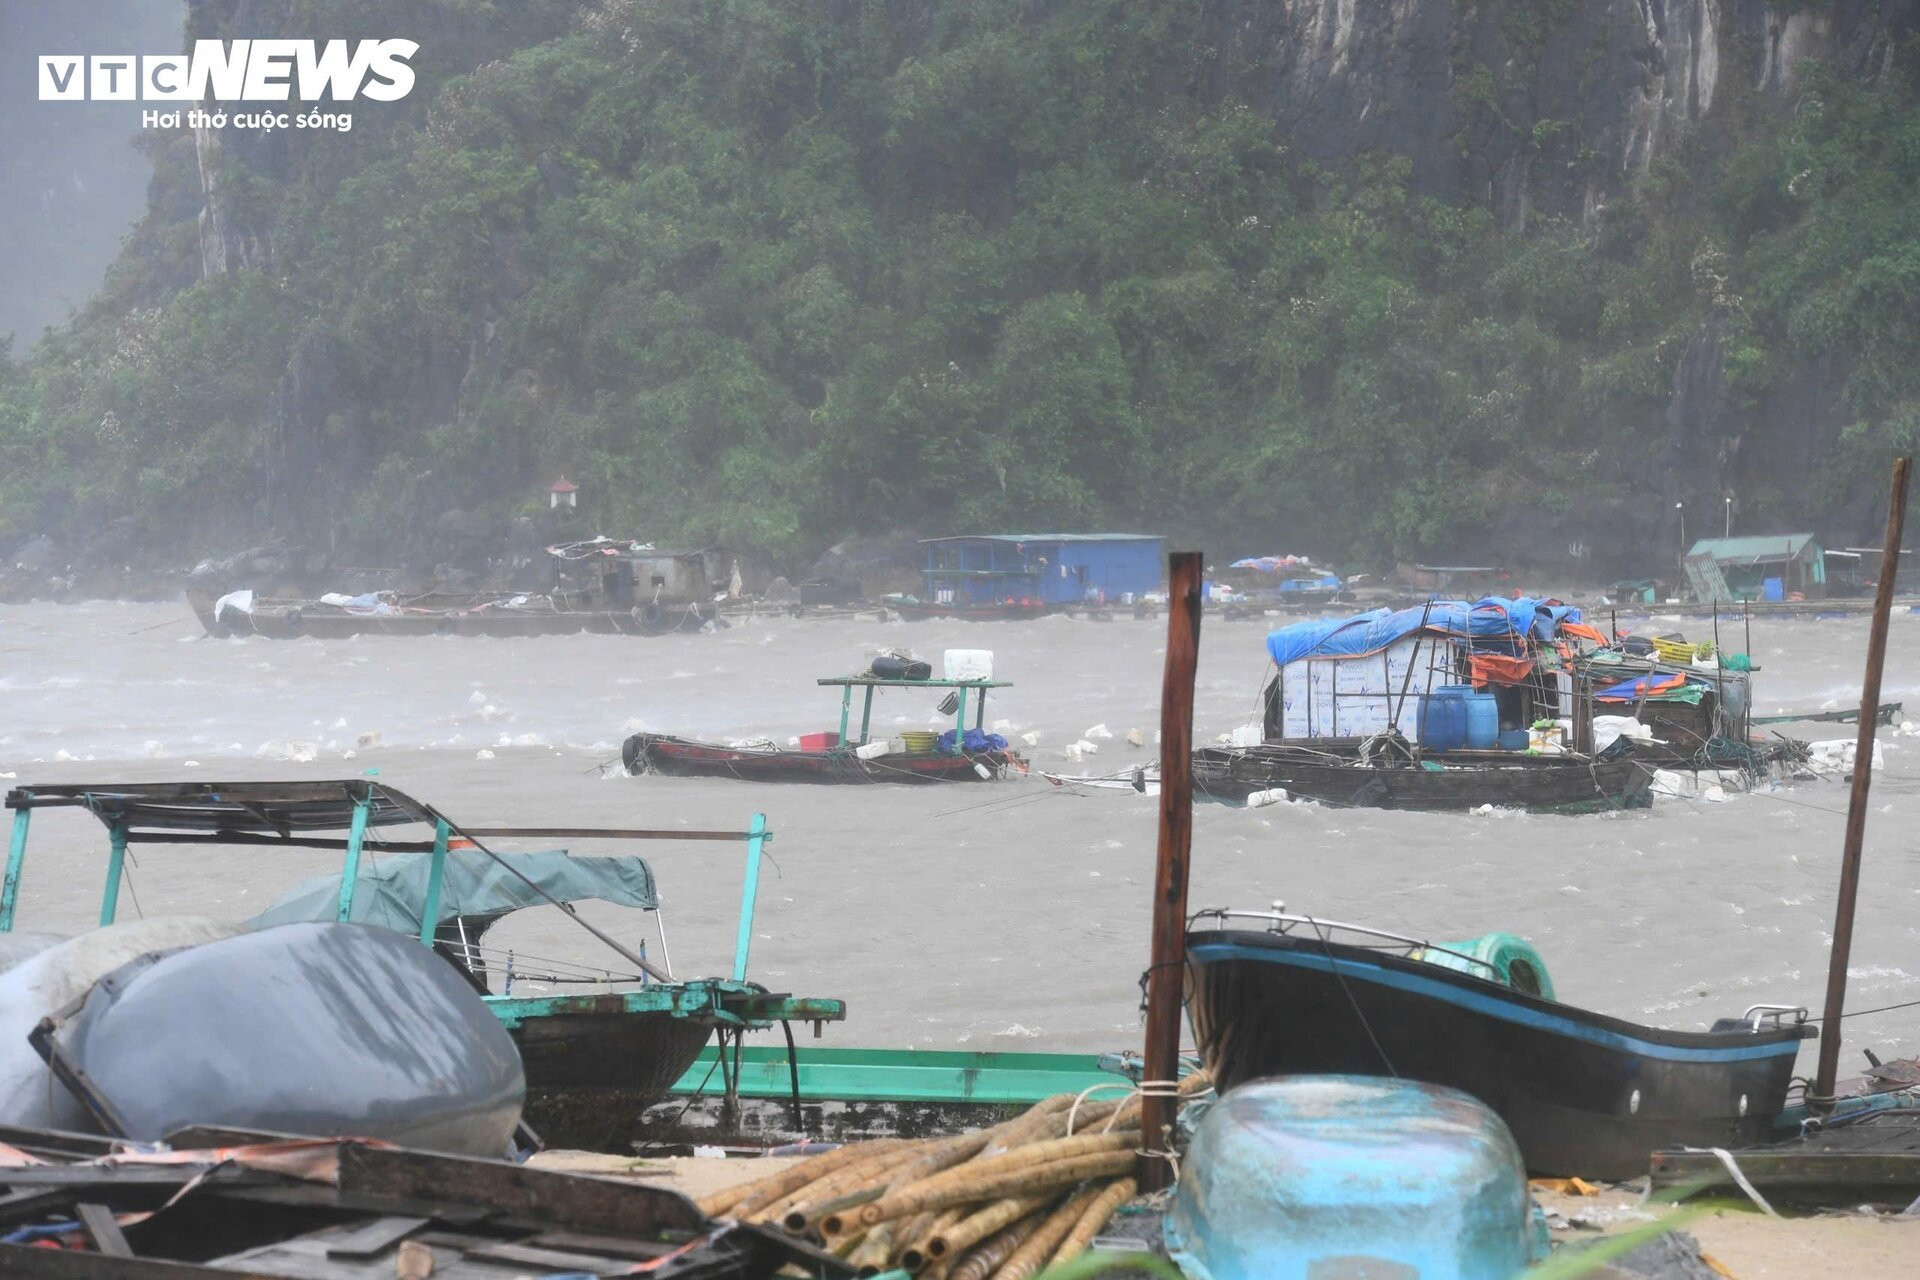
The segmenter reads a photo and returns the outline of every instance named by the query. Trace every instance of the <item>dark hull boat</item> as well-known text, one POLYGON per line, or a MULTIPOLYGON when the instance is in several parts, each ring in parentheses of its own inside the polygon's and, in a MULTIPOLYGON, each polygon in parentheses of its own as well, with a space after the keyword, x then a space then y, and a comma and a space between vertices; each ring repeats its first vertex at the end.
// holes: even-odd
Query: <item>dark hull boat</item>
POLYGON ((904 621, 934 620, 995 621, 1030 620, 1061 611, 1058 607, 1039 601, 958 605, 929 603, 889 596, 882 601, 904 621))
MULTIPOLYGON (((9 877, 0 899, 0 936, 7 933, 33 809, 83 806, 108 826, 114 845, 100 919, 115 920, 122 857, 131 843, 320 848, 345 852, 342 869, 300 884, 251 922, 254 938, 280 937, 330 921, 384 939, 473 997, 505 1032, 496 1034, 524 1077, 528 1120, 548 1140, 571 1146, 624 1144, 630 1122, 680 1080, 710 1038, 725 1042, 781 1022, 836 1021, 845 1016, 842 1002, 774 993, 748 980, 748 951, 766 824, 760 815, 743 831, 632 830, 571 827, 461 828, 437 809, 365 778, 313 782, 169 783, 15 787, 5 805, 15 811, 9 877), (658 964, 581 917, 571 904, 590 900, 656 913, 659 904, 651 869, 634 855, 585 859, 566 853, 495 853, 481 840, 558 838, 573 840, 739 840, 749 849, 732 977, 675 979, 661 933, 658 964), (553 906, 615 953, 618 959, 533 958, 485 944, 490 926, 515 910, 553 906), (396 827, 424 828, 432 840, 405 839, 396 827), (369 838, 378 838, 382 858, 363 857, 369 838)), ((368 981, 377 1002, 406 1014, 405 985, 368 981)))
POLYGON ((612 1014, 560 1014, 529 1020, 508 1028, 527 1074, 525 1110, 528 1124, 549 1143, 588 1149, 620 1149, 636 1129, 647 1108, 665 1097, 714 1037, 711 1019, 681 1017, 666 1011, 612 1014))
POLYGON ((423 636, 442 635, 503 638, 581 634, 661 635, 677 632, 696 632, 718 616, 712 606, 689 604, 647 604, 628 610, 578 610, 541 599, 536 603, 512 605, 512 595, 424 595, 397 602, 384 612, 359 611, 319 601, 260 600, 250 609, 218 608, 211 593, 188 591, 189 604, 208 635, 219 637, 256 635, 269 638, 343 639, 358 636, 423 636))
POLYGON ((834 749, 824 751, 756 750, 697 742, 665 735, 639 733, 623 742, 622 761, 628 773, 689 777, 719 777, 761 782, 850 783, 911 783, 995 780, 1016 759, 1011 752, 995 750, 947 755, 888 755, 869 760, 859 758, 852 750, 834 749))
POLYGON ((1495 967, 1409 939, 1287 915, 1214 912, 1219 927, 1188 931, 1188 1009, 1203 1056, 1222 1092, 1249 1080, 1286 1073, 1388 1075, 1461 1089, 1493 1107, 1512 1130, 1531 1173, 1621 1179, 1646 1174, 1651 1151, 1674 1146, 1735 1147, 1763 1140, 1784 1108, 1799 1043, 1812 1028, 1752 1016, 1718 1023, 1707 1033, 1649 1028, 1570 1006, 1473 973, 1501 974, 1495 967), (1363 944, 1331 941, 1334 932, 1367 939, 1363 944))
POLYGON ((1529 756, 1509 752, 1453 753, 1442 762, 1429 756, 1426 763, 1368 764, 1354 757, 1297 747, 1272 745, 1243 748, 1203 748, 1195 753, 1193 786, 1197 795, 1238 802, 1257 792, 1282 788, 1293 798, 1344 807, 1426 810, 1470 810, 1486 805, 1575 814, 1649 805, 1652 770, 1629 755, 1607 760, 1568 755, 1529 756))

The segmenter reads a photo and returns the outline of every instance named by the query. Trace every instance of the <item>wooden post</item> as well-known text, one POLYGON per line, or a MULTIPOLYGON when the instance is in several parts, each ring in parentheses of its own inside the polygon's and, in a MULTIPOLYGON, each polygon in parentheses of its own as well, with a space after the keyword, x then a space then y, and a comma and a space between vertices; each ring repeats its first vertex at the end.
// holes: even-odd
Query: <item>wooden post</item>
POLYGON ((1833 1096, 1837 1073, 1842 1020, 1871 775, 1872 757, 1888 627, 1902 538, 1911 458, 1902 457, 1895 461, 1886 529, 1865 669, 1849 806, 1846 821, 1841 872, 1815 1083, 1808 1100, 1816 1104, 1833 1096))
MULTIPOLYGON (((1162 687, 1160 812, 1144 1050, 1144 1079, 1155 1083, 1177 1080, 1185 977, 1184 949, 1192 817, 1192 719, 1201 615, 1202 553, 1177 551, 1170 556, 1169 628, 1162 687)), ((1177 1105, 1176 1100, 1149 1092, 1142 1104, 1143 1148, 1153 1151, 1169 1140, 1177 1105)), ((1169 1183, 1169 1163, 1159 1157, 1142 1157, 1137 1177, 1142 1190, 1158 1190, 1169 1183)))

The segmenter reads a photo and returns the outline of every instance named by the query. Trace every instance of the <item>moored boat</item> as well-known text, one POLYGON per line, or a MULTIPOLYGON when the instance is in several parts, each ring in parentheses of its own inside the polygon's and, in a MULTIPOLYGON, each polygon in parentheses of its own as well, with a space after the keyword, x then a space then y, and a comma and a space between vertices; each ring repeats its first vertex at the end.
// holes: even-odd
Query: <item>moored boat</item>
POLYGON ((217 637, 256 636, 278 639, 341 639, 359 636, 455 636, 504 638, 580 634, 662 635, 677 632, 696 632, 719 617, 712 605, 647 603, 625 608, 579 608, 557 593, 424 594, 404 596, 389 592, 315 599, 273 599, 239 591, 220 596, 190 589, 187 602, 208 635, 217 637))
POLYGON ((1509 752, 1449 753, 1443 756, 1407 752, 1368 758, 1277 743, 1239 748, 1208 747, 1194 753, 1195 794, 1239 803, 1262 791, 1283 790, 1292 798, 1342 807, 1466 811, 1486 806, 1552 813, 1586 813, 1647 806, 1653 771, 1635 758, 1629 740, 1621 738, 1618 750, 1593 758, 1576 754, 1536 755, 1509 752))
POLYGON ((1510 1127, 1532 1173, 1620 1179, 1645 1174, 1651 1151, 1673 1146, 1733 1147, 1767 1136, 1784 1107, 1800 1042, 1814 1034, 1801 1011, 1758 1005, 1703 1032, 1646 1027, 1557 1001, 1537 956, 1474 954, 1474 950, 1276 911, 1209 911, 1198 914, 1187 930, 1188 1010, 1204 1060, 1222 1091, 1258 1077, 1293 1073, 1387 1075, 1460 1089, 1491 1106, 1510 1127))
MULTIPOLYGON (((33 812, 49 808, 83 808, 107 825, 109 849, 100 923, 113 923, 127 850, 133 843, 335 849, 345 854, 330 913, 322 896, 318 917, 344 922, 362 920, 411 934, 462 972, 512 1038, 526 1067, 529 1123, 550 1137, 563 1132, 578 1142, 624 1139, 617 1130, 667 1091, 708 1041, 788 1022, 838 1021, 846 1012, 842 1001, 771 993, 746 977, 762 846, 768 835, 762 816, 738 832, 616 830, 564 827, 463 828, 434 808, 382 783, 363 778, 319 782, 99 784, 15 787, 5 798, 15 822, 0 906, 0 934, 10 932, 33 812), (652 896, 650 872, 577 866, 570 889, 538 866, 488 849, 485 839, 737 840, 748 848, 739 940, 730 976, 677 980, 663 954, 659 964, 583 919, 569 903, 585 896, 622 900, 606 881, 622 881, 643 900, 652 896), (539 903, 555 905, 617 956, 602 963, 522 962, 480 945, 479 932, 503 911, 539 903), (425 855, 425 875, 360 873, 370 831, 382 854, 425 855), (432 839, 391 839, 390 828, 425 827, 432 839)), ((275 918, 315 919, 295 905, 275 918)), ((311 898, 311 884, 289 894, 289 903, 311 898)), ((625 860, 580 858, 581 865, 625 860)))
POLYGON ((1043 600, 1031 599, 1017 599, 960 604, 923 602, 916 597, 895 594, 883 597, 882 604, 905 621, 946 620, 989 622, 1030 620, 1065 610, 1065 606, 1051 604, 1043 600))
POLYGON ((1025 764, 1000 735, 984 730, 987 690, 1010 685, 987 678, 934 679, 922 664, 914 664, 915 676, 867 674, 819 679, 818 685, 842 691, 839 731, 811 735, 797 748, 781 748, 766 740, 745 744, 710 743, 646 732, 632 734, 622 745, 622 764, 629 774, 730 778, 747 781, 837 784, 889 782, 902 783, 993 781, 1011 769, 1025 772, 1025 764), (949 701, 941 705, 941 713, 953 715, 953 728, 942 734, 927 733, 882 740, 871 738, 874 696, 880 689, 945 690, 949 701), (864 695, 857 733, 853 730, 852 699, 856 688, 864 695))

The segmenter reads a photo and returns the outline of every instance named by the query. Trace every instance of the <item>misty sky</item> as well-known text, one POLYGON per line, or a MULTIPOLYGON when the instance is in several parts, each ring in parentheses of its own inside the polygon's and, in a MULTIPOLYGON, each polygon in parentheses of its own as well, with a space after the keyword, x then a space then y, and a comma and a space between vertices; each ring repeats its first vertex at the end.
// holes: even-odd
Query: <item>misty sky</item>
POLYGON ((143 213, 151 166, 131 142, 139 130, 141 105, 137 102, 83 103, 37 101, 37 57, 41 54, 113 54, 169 51, 181 47, 184 12, 183 0, 0 0, 0 334, 15 333, 14 355, 24 354, 46 326, 61 322, 97 289, 127 230, 143 213))

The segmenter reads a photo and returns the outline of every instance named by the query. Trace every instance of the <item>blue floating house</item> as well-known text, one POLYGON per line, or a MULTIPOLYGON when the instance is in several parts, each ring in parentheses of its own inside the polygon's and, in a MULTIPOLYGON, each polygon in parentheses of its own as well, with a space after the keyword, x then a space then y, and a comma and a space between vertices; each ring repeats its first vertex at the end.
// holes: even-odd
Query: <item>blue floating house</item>
POLYGON ((1054 610, 1087 603, 1119 602, 1125 598, 1159 590, 1164 580, 1164 540, 1158 536, 1116 533, 1094 534, 1049 533, 944 537, 922 540, 925 604, 957 611, 1007 607, 1035 611, 1054 610))

